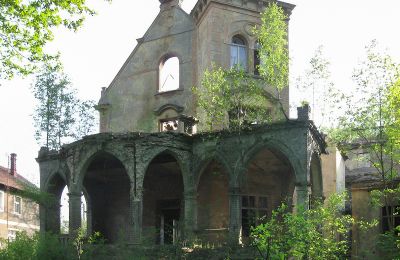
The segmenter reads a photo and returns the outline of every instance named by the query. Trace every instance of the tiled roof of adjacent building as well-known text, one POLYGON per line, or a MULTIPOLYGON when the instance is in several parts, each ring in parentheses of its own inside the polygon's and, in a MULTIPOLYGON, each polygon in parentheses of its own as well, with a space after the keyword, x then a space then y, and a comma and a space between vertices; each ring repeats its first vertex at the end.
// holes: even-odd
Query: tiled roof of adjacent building
POLYGON ((22 176, 17 173, 16 172, 13 176, 10 172, 12 171, 10 169, 0 166, 0 186, 10 187, 13 188, 21 190, 26 186, 24 185, 31 186, 35 186, 35 185, 22 176))

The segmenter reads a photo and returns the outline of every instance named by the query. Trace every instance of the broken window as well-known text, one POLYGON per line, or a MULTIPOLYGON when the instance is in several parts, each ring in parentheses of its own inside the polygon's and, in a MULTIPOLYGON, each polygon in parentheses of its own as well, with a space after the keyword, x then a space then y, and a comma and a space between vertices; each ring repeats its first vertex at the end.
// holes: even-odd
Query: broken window
POLYGON ((267 217, 268 204, 268 200, 266 196, 249 196, 245 195, 247 196, 242 196, 242 236, 249 237, 251 228, 260 224, 263 218, 267 217))
POLYGON ((169 57, 164 60, 161 63, 159 67, 159 92, 165 92, 174 90, 179 89, 179 59, 176 57, 169 57))
POLYGON ((239 35, 235 35, 232 39, 232 41, 230 47, 230 67, 237 67, 244 70, 247 70, 247 48, 245 40, 239 35))
POLYGON ((165 120, 160 120, 159 126, 159 130, 160 132, 173 131, 178 131, 178 119, 163 119, 165 120))

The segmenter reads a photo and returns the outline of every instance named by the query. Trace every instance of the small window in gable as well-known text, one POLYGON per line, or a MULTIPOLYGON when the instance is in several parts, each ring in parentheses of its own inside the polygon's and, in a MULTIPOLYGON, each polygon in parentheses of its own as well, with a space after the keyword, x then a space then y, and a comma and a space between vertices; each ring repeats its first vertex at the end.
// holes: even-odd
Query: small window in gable
POLYGON ((232 39, 231 45, 230 48, 230 67, 237 67, 244 70, 247 70, 247 48, 245 40, 239 35, 235 35, 232 39))
POLYGON ((179 59, 176 57, 168 57, 170 58, 166 58, 163 62, 162 61, 159 67, 159 92, 165 92, 174 90, 179 89, 179 59))

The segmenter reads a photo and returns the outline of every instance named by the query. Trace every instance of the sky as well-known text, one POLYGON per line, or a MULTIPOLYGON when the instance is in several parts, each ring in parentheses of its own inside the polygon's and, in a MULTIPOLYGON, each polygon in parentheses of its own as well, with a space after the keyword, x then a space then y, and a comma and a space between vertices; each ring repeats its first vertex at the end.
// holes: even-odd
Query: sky
MULTIPOLYGON (((400 62, 400 38, 398 29, 400 25, 400 0, 287 0, 296 6, 290 19, 289 32, 289 46, 291 62, 290 75, 292 79, 301 74, 318 46, 323 44, 325 55, 331 63, 331 70, 334 83, 345 90, 355 85, 351 80, 352 71, 356 67, 360 57, 365 53, 364 48, 372 39, 377 39, 381 47, 388 49, 388 53, 396 60, 400 62)), ((88 2, 99 14, 87 19, 83 27, 76 33, 61 29, 55 30, 55 40, 47 46, 49 51, 60 51, 64 69, 71 79, 74 87, 78 89, 80 98, 99 100, 101 87, 107 87, 136 45, 136 39, 141 38, 159 12, 159 0, 114 0, 111 4, 104 1, 90 0, 88 2)), ((0 92, 0 165, 8 167, 8 154, 17 152, 17 171, 35 183, 39 184, 39 168, 35 161, 39 147, 35 141, 32 115, 34 107, 34 99, 30 89, 34 78, 30 77, 24 79, 16 78, 10 81, 1 81, 0 92)), ((197 0, 183 0, 182 8, 189 13, 197 0)))

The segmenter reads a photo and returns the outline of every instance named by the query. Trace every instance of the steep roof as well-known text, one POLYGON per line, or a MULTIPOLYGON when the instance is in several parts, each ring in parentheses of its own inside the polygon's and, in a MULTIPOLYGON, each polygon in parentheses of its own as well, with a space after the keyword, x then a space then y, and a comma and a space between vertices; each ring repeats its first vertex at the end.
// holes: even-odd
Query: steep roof
POLYGON ((22 176, 17 173, 13 174, 15 175, 10 174, 10 169, 0 166, 0 185, 2 185, 6 187, 9 187, 14 188, 19 190, 23 190, 25 186, 37 187, 35 185, 22 176))

